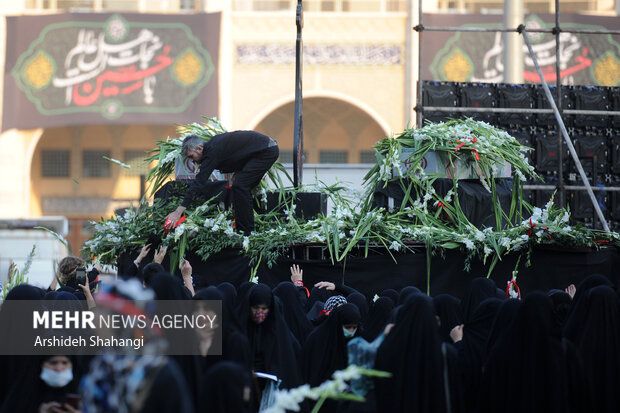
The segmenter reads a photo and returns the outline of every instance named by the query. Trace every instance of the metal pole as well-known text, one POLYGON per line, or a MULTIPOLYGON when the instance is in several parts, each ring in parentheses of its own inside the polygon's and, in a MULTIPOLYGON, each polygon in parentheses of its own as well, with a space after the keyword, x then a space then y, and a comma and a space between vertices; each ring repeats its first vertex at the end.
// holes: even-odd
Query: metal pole
MULTIPOLYGON (((418 7, 418 25, 414 28, 418 33, 418 76, 416 94, 417 95, 416 102, 416 109, 423 108, 423 76, 422 72, 423 68, 423 32, 424 28, 423 23, 423 0, 419 0, 418 7)), ((422 127, 422 110, 416 110, 416 125, 418 128, 422 127)))
POLYGON ((303 172, 303 119, 302 96, 302 78, 303 56, 302 27, 303 29, 303 9, 302 0, 298 0, 296 12, 296 25, 297 29, 296 48, 295 94, 294 132, 293 168, 294 185, 297 189, 301 185, 303 172))
MULTIPOLYGON (((504 32, 503 35, 504 49, 503 53, 504 71, 504 82, 514 84, 522 84, 524 80, 523 75, 524 68, 523 61, 523 51, 521 38, 518 33, 504 32)), ((523 20, 523 0, 504 0, 504 28, 517 27, 523 20)))
POLYGON ((589 183, 584 170, 575 150, 554 100, 545 79, 529 40, 525 27, 522 27, 521 33, 530 55, 535 65, 537 71, 541 80, 542 85, 549 103, 554 111, 554 113, 562 134, 568 147, 575 164, 598 217, 605 231, 609 232, 610 230, 601 210, 597 200, 589 183))
MULTIPOLYGON (((559 0, 555 0, 555 26, 552 33, 555 35, 555 49, 556 89, 557 105, 561 117, 562 114, 562 100, 560 72, 560 60, 561 56, 560 51, 560 35, 559 12, 559 0)), ((564 171, 562 159, 563 155, 563 147, 562 136, 558 133, 557 139, 558 145, 558 176, 559 205, 563 208, 566 204, 566 196, 564 184, 564 171)))
MULTIPOLYGON (((407 23, 405 27, 405 77, 404 98, 405 102, 404 107, 404 119, 408 122, 412 121, 413 100, 414 96, 413 89, 414 85, 413 68, 414 61, 413 58, 413 30, 411 29, 413 22, 412 7, 414 0, 407 0, 407 23)), ((419 78, 419 73, 416 79, 419 78)))
MULTIPOLYGON (((515 32, 519 31, 519 28, 487 28, 465 27, 455 27, 447 26, 443 27, 439 26, 425 26, 422 28, 417 26, 413 28, 417 31, 425 30, 423 31, 453 32, 494 32, 515 32)), ((620 30, 600 30, 578 29, 569 29, 562 29, 561 31, 566 33, 583 34, 603 34, 620 35, 620 30)), ((528 29, 529 32, 534 33, 550 33, 555 34, 555 29, 536 29, 528 29)))

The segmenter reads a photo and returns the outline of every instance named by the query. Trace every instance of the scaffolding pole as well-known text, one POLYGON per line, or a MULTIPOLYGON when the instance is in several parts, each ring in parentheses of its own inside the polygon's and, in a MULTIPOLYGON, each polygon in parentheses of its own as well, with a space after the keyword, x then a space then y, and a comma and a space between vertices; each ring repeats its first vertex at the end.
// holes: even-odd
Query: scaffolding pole
MULTIPOLYGON (((542 85, 550 105, 554 112, 555 117, 570 153, 595 210, 603 228, 607 232, 611 231, 604 217, 601 209, 589 183, 582 165, 566 129, 560 113, 557 107, 550 90, 539 65, 538 60, 531 46, 525 26, 523 26, 521 33, 530 55, 534 63, 536 69, 540 77, 542 85)), ((561 158, 559 162, 561 165, 561 158)))

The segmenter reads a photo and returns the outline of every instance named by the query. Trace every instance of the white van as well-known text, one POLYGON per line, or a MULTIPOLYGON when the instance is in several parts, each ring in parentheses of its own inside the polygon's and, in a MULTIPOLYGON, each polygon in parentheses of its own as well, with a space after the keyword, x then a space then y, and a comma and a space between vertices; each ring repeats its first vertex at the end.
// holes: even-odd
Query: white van
POLYGON ((11 262, 15 263, 20 271, 22 271, 34 244, 35 250, 32 263, 26 276, 29 284, 35 285, 45 288, 49 287, 55 274, 55 268, 62 258, 66 257, 69 253, 65 245, 53 234, 43 229, 34 229, 38 226, 47 228, 65 238, 68 233, 68 221, 66 217, 39 217, 28 219, 0 219, 0 281, 4 286, 11 262))

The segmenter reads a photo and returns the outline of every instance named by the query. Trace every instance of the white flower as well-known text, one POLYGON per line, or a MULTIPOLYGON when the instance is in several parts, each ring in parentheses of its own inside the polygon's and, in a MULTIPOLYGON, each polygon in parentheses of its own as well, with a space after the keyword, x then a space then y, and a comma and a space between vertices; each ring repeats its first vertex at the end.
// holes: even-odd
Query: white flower
POLYGON ((174 162, 177 158, 181 156, 180 153, 180 148, 179 150, 175 150, 168 153, 162 161, 160 165, 160 167, 170 162, 174 162))
POLYGON ((372 301, 375 302, 380 298, 377 294, 375 294, 372 301))
POLYGON ((399 251, 401 247, 401 243, 395 240, 390 244, 389 249, 397 251, 399 251))
POLYGON ((250 241, 248 236, 244 236, 242 246, 245 251, 247 251, 249 249, 250 241))
POLYGON ((465 246, 468 250, 473 250, 475 246, 473 241, 472 243, 472 241, 468 239, 464 239, 463 242, 465 246))

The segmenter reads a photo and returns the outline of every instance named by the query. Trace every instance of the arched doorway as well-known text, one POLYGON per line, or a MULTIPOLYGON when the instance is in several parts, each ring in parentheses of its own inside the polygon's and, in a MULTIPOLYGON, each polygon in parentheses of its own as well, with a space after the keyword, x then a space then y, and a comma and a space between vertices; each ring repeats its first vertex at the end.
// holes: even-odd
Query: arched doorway
MULTIPOLYGON (((338 163, 342 164, 375 163, 375 158, 372 146, 379 140, 385 137, 385 132, 376 120, 367 113, 358 107, 342 100, 328 97, 310 97, 303 100, 303 118, 305 163, 338 163)), ((294 102, 289 102, 277 108, 260 121, 254 129, 274 138, 278 142, 280 149, 280 163, 292 163, 293 151, 294 109, 294 102)))

